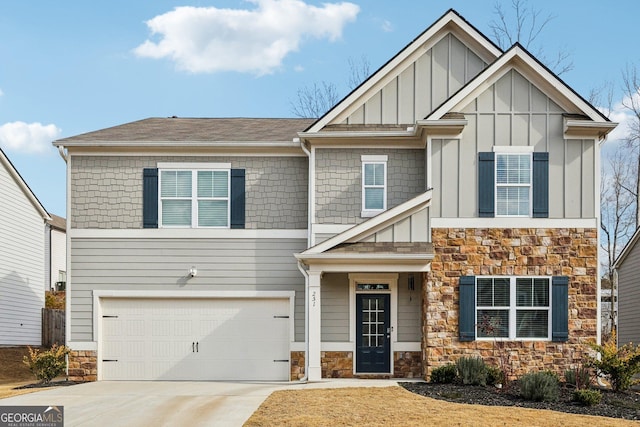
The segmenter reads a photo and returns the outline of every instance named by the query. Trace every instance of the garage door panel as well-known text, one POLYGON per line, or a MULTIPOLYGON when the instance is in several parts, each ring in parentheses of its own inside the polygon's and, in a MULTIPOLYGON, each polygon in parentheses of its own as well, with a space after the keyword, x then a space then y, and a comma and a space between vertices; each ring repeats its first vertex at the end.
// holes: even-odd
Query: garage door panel
POLYGON ((101 300, 103 313, 101 337, 102 359, 110 359, 118 362, 102 362, 102 378, 117 380, 287 380, 289 376, 289 300, 260 298, 244 299, 113 299, 101 300))

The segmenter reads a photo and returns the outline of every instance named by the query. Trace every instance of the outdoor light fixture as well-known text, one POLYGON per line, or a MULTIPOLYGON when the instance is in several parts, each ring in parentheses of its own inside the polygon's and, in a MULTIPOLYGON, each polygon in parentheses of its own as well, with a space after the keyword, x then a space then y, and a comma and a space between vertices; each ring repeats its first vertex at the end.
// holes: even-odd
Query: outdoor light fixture
POLYGON ((197 274, 197 268, 194 266, 192 266, 189 270, 189 276, 191 277, 195 277, 197 274))

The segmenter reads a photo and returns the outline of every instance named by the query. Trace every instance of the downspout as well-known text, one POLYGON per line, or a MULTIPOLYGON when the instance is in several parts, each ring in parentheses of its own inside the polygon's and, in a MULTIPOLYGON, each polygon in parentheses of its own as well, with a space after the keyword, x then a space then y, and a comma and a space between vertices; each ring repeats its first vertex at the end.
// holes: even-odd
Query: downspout
POLYGON ((307 382, 308 378, 309 362, 309 321, 308 310, 309 302, 308 304, 309 286, 309 276, 303 265, 302 261, 298 260, 297 264, 298 268, 305 278, 305 364, 304 377, 299 380, 301 382, 307 382))
POLYGON ((311 228, 312 218, 312 199, 311 195, 313 190, 312 181, 313 176, 312 175, 314 169, 312 166, 312 158, 311 153, 303 141, 298 138, 294 138, 294 142, 296 140, 300 143, 300 147, 307 156, 309 160, 308 165, 308 214, 307 237, 308 241, 307 244, 307 248, 311 247, 311 242, 312 232, 311 228))
POLYGON ((66 163, 68 163, 68 153, 66 153, 64 147, 62 146, 58 146, 58 150, 59 154, 65 162, 66 163))

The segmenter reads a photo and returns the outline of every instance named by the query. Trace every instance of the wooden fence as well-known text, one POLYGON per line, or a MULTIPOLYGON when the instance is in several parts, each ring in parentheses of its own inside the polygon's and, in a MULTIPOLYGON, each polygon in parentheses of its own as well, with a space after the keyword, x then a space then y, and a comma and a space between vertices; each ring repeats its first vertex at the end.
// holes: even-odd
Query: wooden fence
POLYGON ((51 347, 54 343, 61 345, 65 344, 65 310, 42 308, 42 346, 47 348, 51 347))

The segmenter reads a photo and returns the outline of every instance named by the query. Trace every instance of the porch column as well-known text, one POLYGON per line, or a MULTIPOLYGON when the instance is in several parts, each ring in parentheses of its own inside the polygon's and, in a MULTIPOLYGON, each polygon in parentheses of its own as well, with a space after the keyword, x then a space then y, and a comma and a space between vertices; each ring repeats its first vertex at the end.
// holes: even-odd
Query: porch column
POLYGON ((322 379, 321 364, 321 305, 320 288, 322 272, 318 271, 309 271, 309 294, 307 298, 309 320, 308 325, 309 329, 308 334, 308 348, 309 352, 308 356, 308 381, 318 381, 322 379))

